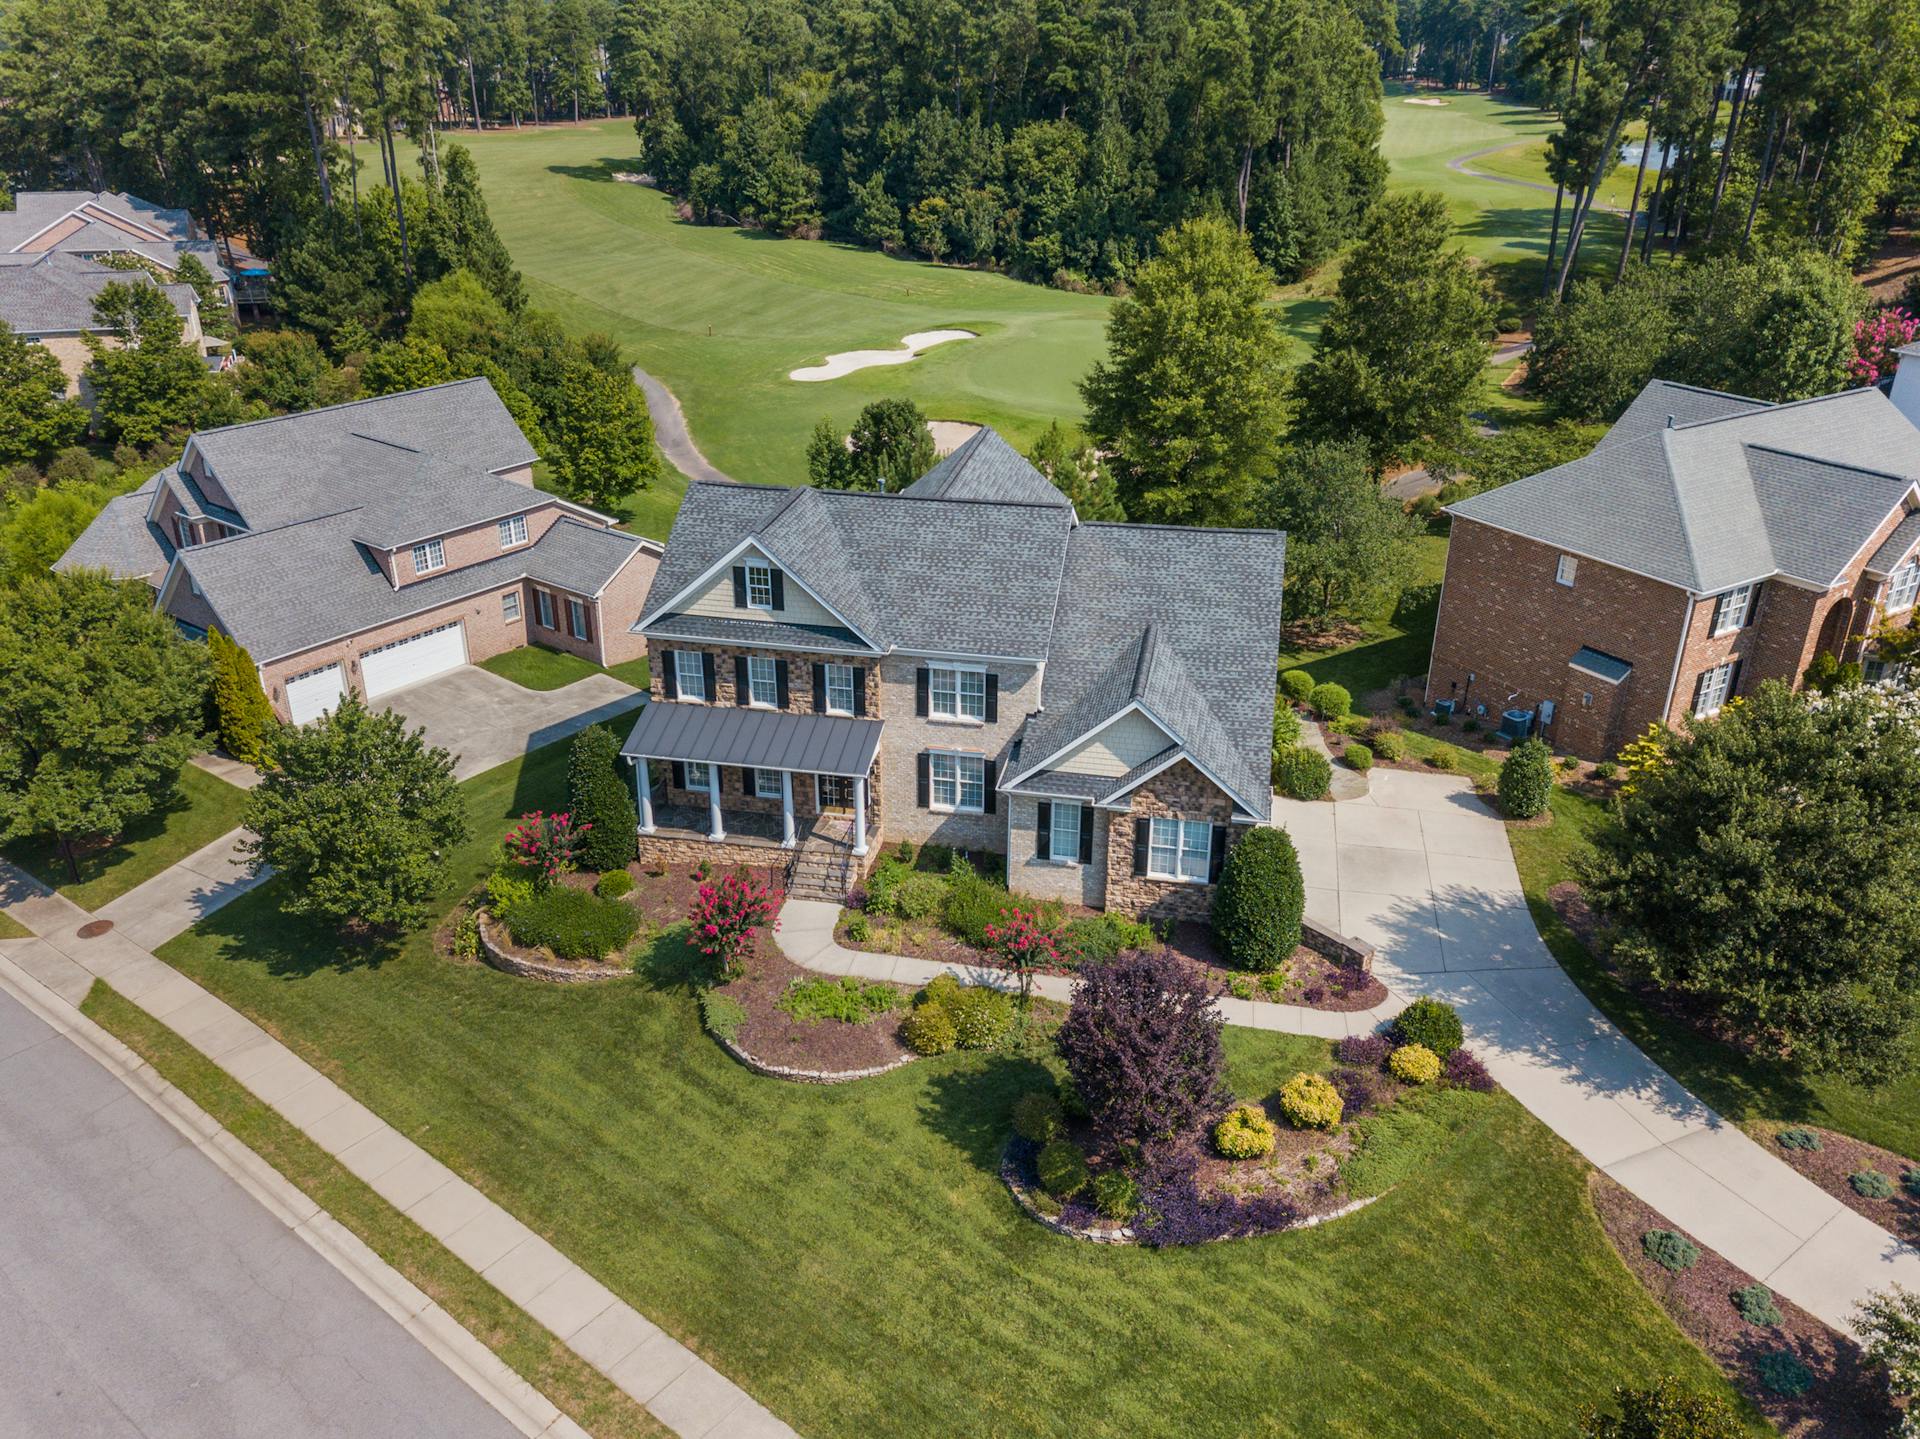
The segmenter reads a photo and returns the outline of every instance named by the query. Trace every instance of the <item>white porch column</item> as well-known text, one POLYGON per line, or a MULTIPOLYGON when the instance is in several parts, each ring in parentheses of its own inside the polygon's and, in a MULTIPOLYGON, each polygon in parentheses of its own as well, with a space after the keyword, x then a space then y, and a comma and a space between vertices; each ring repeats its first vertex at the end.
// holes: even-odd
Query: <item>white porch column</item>
POLYGON ((854 832, 853 853, 862 858, 868 854, 867 833, 867 779, 863 776, 854 780, 854 832))
POLYGON ((709 763, 709 788, 708 793, 710 826, 708 839, 714 841, 725 840, 725 834, 720 803, 721 766, 716 763, 709 763))
POLYGON ((791 772, 784 770, 780 772, 783 831, 783 847, 793 848, 797 842, 794 803, 791 772))
POLYGON ((635 762, 635 782, 640 834, 652 834, 656 831, 651 797, 650 761, 641 756, 635 762))

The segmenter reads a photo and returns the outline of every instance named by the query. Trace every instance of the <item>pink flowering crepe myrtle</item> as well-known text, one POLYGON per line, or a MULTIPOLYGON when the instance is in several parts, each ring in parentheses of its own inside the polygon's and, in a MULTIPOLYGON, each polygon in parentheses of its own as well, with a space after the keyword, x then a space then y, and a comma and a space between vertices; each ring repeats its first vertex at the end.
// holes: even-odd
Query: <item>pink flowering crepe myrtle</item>
POLYGON ((1015 974, 1018 979, 1022 1006, 1029 1001, 1034 973, 1060 963, 1059 932, 1040 926, 1038 913, 1014 908, 1002 911, 1003 923, 985 925, 984 934, 990 952, 998 963, 1015 974))
POLYGON ((761 926, 777 928, 777 914, 784 897, 780 890, 742 872, 732 873, 715 882, 699 870, 691 875, 701 882, 688 914, 694 948, 715 962, 725 980, 740 975, 761 926))
POLYGON ((536 884, 543 888, 561 875, 572 872, 578 846, 593 827, 591 823, 573 824, 570 813, 535 811, 522 816, 520 823, 505 837, 504 846, 509 856, 522 867, 533 871, 536 884))
POLYGON ((1896 369, 1899 361, 1895 351, 1920 336, 1920 318, 1899 307, 1890 307, 1855 323, 1855 356, 1849 367, 1853 380, 1862 385, 1873 385, 1896 369))

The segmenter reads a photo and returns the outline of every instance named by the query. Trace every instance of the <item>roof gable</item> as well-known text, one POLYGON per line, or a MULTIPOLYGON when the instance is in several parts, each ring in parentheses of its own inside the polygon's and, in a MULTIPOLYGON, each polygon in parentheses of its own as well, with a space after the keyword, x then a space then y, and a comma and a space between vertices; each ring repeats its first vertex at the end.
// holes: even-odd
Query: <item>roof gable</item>
POLYGON ((1071 503, 1052 482, 989 426, 981 428, 901 493, 913 498, 1023 503, 1067 508, 1071 503))

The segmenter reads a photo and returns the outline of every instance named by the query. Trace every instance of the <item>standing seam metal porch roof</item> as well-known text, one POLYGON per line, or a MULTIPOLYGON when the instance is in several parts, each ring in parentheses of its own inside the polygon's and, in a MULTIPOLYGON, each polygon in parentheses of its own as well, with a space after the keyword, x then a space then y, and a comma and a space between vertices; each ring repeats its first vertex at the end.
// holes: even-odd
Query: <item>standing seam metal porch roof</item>
POLYGON ((629 758, 702 762, 733 766, 864 777, 872 770, 883 726, 881 721, 731 706, 654 701, 643 709, 621 752, 629 758))

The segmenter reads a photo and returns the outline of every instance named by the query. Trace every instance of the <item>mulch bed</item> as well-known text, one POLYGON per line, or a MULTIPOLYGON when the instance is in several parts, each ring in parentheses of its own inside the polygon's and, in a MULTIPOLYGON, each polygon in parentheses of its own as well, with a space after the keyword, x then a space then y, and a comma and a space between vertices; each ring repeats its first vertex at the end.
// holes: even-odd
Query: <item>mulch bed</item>
POLYGON ((734 999, 744 1007, 747 1017, 734 1039, 739 1048, 765 1064, 826 1073, 846 1073, 882 1067, 911 1055, 898 1038, 899 1021, 905 1016, 911 989, 894 985, 902 997, 899 1009, 859 1025, 829 1019, 801 1021, 776 1006, 792 982, 824 978, 785 959, 771 942, 760 944, 744 975, 713 991, 734 999))
POLYGON ((1774 1296, 1783 1319, 1778 1326, 1758 1327, 1743 1320, 1730 1299, 1733 1292, 1756 1281, 1703 1245, 1698 1263, 1686 1270, 1669 1271, 1645 1255, 1641 1237, 1650 1230, 1673 1228, 1663 1217, 1597 1170, 1589 1176, 1591 1198, 1603 1227, 1623 1261, 1682 1330, 1709 1354, 1733 1382, 1788 1439, 1878 1439, 1892 1432, 1895 1416, 1881 1373, 1866 1364, 1858 1347, 1785 1298, 1774 1296), (1772 1393, 1759 1382, 1754 1366, 1760 1356, 1779 1349, 1789 1349, 1814 1374, 1813 1386, 1802 1396, 1792 1398, 1772 1393))
POLYGON ((1194 920, 1176 924, 1165 947, 1172 954, 1202 971, 1207 983, 1218 992, 1229 993, 1235 981, 1253 984, 1252 999, 1334 1012, 1352 1012, 1370 1009, 1388 999, 1388 989, 1377 979, 1352 967, 1340 965, 1304 944, 1296 948, 1286 968, 1286 984, 1276 995, 1259 984, 1262 977, 1231 969, 1223 963, 1210 927, 1194 920))
POLYGON ((1805 1128, 1821 1137, 1823 1148, 1812 1151, 1782 1146, 1771 1138, 1766 1147, 1777 1157, 1837 1199, 1909 1244, 1920 1245, 1920 1199, 1906 1193, 1900 1182, 1903 1173, 1920 1166, 1897 1153, 1833 1131, 1811 1126, 1781 1125, 1773 1129, 1805 1128), (1849 1182, 1849 1175, 1870 1169, 1886 1175, 1895 1185, 1893 1198, 1872 1200, 1858 1193, 1849 1182))
MULTIPOLYGON (((876 915, 867 916, 872 931, 868 940, 857 941, 847 937, 847 922, 856 911, 843 909, 836 931, 836 941, 848 949, 864 952, 900 955, 957 967, 973 969, 998 967, 982 952, 942 929, 934 919, 909 921, 876 915)), ((1063 968, 1059 973, 1071 973, 1063 968)))
MULTIPOLYGON (((685 919, 702 883, 688 866, 670 865, 661 870, 636 863, 627 867, 635 882, 635 888, 626 898, 636 905, 647 924, 658 930, 685 919)), ((781 887, 781 869, 771 866, 756 866, 745 869, 751 877, 776 891, 781 887)), ((590 888, 596 876, 568 876, 566 882, 578 882, 590 888)), ((729 868, 714 866, 712 878, 717 881, 733 871, 729 868)))

